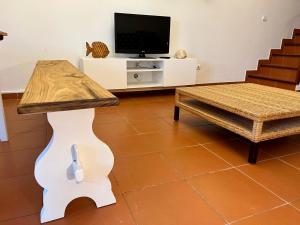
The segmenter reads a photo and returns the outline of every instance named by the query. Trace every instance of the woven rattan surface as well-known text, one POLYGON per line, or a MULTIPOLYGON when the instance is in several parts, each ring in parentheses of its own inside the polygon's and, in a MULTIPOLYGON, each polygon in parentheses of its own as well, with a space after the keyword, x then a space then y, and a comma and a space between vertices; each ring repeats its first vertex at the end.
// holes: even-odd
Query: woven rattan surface
POLYGON ((300 116, 300 93, 292 91, 250 83, 241 83, 237 84, 215 85, 192 87, 177 88, 176 90, 179 95, 188 96, 203 102, 250 119, 256 121, 264 121, 285 118, 300 116))

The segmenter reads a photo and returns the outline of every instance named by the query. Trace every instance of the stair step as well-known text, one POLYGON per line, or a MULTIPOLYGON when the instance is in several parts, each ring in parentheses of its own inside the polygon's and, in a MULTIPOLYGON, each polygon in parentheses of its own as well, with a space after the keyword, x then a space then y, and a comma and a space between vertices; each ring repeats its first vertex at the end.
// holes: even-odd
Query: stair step
POLYGON ((254 83, 263 85, 275 87, 290 90, 295 90, 296 84, 283 82, 260 78, 250 77, 247 76, 246 78, 246 82, 254 83))
POLYGON ((298 53, 272 53, 272 55, 277 56, 294 57, 300 57, 300 54, 298 53))
POLYGON ((294 36, 292 40, 298 42, 300 42, 300 36, 295 36, 295 38, 294 36))
POLYGON ((284 39, 283 42, 283 46, 300 46, 300 39, 295 39, 297 38, 293 39, 284 39))
POLYGON ((262 78, 272 80, 289 83, 297 83, 299 82, 298 77, 298 71, 296 70, 294 71, 281 69, 277 70, 271 69, 273 68, 259 67, 259 70, 254 70, 248 71, 246 72, 247 76, 259 78, 262 78), (280 71, 281 70, 282 70, 284 71, 280 71))
POLYGON ((267 67, 279 68, 293 70, 298 70, 298 67, 294 67, 289 65, 280 64, 272 63, 262 63, 258 66, 267 67))
POLYGON ((300 55, 300 45, 295 45, 291 46, 287 45, 288 46, 284 46, 282 49, 282 53, 289 54, 296 54, 300 55))
POLYGON ((300 46, 300 43, 294 42, 295 43, 290 42, 292 43, 286 43, 285 46, 300 46))
POLYGON ((295 37, 296 36, 300 36, 300 29, 294 29, 293 36, 295 37))
POLYGON ((273 64, 278 64, 285 65, 290 67, 297 68, 300 66, 300 56, 299 58, 295 57, 276 56, 272 55, 270 59, 271 60, 268 60, 264 62, 261 63, 264 64, 268 63, 273 64))
POLYGON ((296 40, 298 41, 290 40, 292 41, 289 41, 283 44, 286 46, 300 46, 300 41, 296 40))
POLYGON ((271 76, 273 77, 268 76, 270 75, 259 73, 255 74, 247 74, 248 77, 252 77, 257 78, 268 80, 283 82, 287 83, 291 83, 294 84, 299 82, 288 80, 282 79, 275 77, 271 76))

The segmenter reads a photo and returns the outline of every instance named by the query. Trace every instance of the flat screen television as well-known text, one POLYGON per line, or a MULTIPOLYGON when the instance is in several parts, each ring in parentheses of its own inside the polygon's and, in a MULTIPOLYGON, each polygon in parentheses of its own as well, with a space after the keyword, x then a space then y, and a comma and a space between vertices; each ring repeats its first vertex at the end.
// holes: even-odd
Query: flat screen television
POLYGON ((146 54, 160 54, 169 53, 170 26, 171 17, 159 16, 142 15, 134 14, 114 13, 115 33, 115 53, 121 53, 138 54, 139 56, 144 58, 146 54))

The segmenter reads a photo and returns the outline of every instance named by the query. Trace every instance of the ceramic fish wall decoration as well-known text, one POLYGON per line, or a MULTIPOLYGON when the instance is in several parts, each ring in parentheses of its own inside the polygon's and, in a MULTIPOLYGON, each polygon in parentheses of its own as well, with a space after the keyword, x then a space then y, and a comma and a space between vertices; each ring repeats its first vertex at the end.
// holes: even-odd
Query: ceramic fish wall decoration
POLYGON ((110 53, 106 45, 107 44, 105 44, 101 42, 93 42, 91 45, 91 47, 87 41, 86 43, 86 56, 87 56, 91 53, 94 58, 104 58, 110 53))

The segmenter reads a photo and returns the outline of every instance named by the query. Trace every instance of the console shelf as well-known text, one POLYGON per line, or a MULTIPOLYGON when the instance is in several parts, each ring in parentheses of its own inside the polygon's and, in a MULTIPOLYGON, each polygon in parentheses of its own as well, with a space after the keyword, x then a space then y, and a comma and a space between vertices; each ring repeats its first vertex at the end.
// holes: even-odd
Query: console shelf
POLYGON ((141 83, 137 83, 139 84, 133 83, 128 83, 127 86, 128 89, 135 88, 141 88, 156 87, 163 87, 163 85, 159 83, 151 82, 145 82, 141 83))
POLYGON ((113 91, 114 90, 145 89, 153 87, 158 88, 174 87, 179 86, 192 85, 196 84, 196 74, 197 60, 193 58, 179 59, 172 58, 170 59, 144 59, 136 58, 138 59, 128 58, 113 58, 115 57, 101 59, 97 59, 89 57, 82 57, 80 60, 80 69, 105 88, 113 91))
POLYGON ((156 87, 160 86, 163 87, 163 70, 164 64, 162 60, 154 60, 150 59, 144 60, 137 59, 133 59, 126 62, 127 66, 127 88, 137 88, 152 87, 156 87))
POLYGON ((128 67, 127 72, 163 72, 163 69, 147 69, 133 68, 129 68, 128 67))

